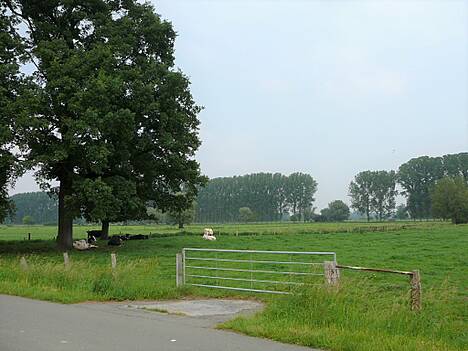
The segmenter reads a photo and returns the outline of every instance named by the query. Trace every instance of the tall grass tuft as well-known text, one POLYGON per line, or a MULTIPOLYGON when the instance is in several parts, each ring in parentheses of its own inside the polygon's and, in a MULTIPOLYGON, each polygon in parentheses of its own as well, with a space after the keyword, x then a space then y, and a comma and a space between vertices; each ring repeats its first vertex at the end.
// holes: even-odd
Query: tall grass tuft
POLYGON ((31 255, 27 258, 28 264, 28 270, 22 270, 17 262, 9 260, 0 260, 0 290, 4 293, 67 303, 91 300, 103 301, 108 300, 125 300, 171 298, 179 296, 179 291, 175 289, 174 278, 170 275, 164 275, 157 260, 152 258, 132 260, 122 260, 114 271, 106 264, 92 260, 73 260, 69 267, 65 267, 62 263, 31 255))

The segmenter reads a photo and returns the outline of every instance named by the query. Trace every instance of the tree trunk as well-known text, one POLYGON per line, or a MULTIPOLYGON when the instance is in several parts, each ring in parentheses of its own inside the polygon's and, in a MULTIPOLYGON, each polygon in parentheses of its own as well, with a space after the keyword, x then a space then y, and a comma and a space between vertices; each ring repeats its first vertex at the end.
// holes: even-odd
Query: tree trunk
POLYGON ((102 220, 101 235, 101 240, 108 240, 109 238, 109 230, 110 222, 107 220, 102 220))
POLYGON ((184 224, 181 220, 178 224, 178 228, 181 229, 183 229, 184 228, 184 224))
POLYGON ((58 218, 58 233, 56 241, 59 249, 63 250, 67 250, 72 248, 73 240, 73 218, 69 212, 65 205, 65 196, 71 193, 71 182, 67 181, 61 180, 59 190, 58 218))

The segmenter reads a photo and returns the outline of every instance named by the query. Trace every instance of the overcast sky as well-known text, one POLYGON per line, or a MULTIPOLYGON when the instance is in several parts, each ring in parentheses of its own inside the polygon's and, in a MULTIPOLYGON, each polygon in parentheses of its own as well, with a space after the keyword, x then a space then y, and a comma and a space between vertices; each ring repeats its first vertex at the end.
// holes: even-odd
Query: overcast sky
MULTIPOLYGON (((280 172, 287 174, 297 171, 309 173, 318 181, 317 207, 321 208, 334 199, 348 200, 347 186, 357 172, 364 170, 394 169, 411 158, 423 155, 438 155, 468 151, 468 0, 375 1, 253 0, 153 0, 157 12, 172 22, 178 34, 176 45, 176 65, 190 77, 195 100, 206 109, 200 114, 202 146, 197 154, 203 173, 210 177, 230 176, 256 172, 280 172)), ((11 193, 37 190, 30 174, 19 181, 11 193)))

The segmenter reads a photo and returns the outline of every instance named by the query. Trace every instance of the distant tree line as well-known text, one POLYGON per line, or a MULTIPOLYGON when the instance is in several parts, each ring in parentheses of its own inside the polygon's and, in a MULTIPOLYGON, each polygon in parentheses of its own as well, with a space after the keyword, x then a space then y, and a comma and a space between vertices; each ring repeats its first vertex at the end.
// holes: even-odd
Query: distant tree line
POLYGON ((217 222, 256 221, 273 221, 280 220, 286 215, 290 215, 299 220, 305 220, 312 212, 313 208, 314 196, 317 190, 317 183, 311 175, 297 172, 287 176, 280 173, 259 173, 240 176, 217 178, 210 180, 205 187, 200 190, 197 198, 196 221, 201 222, 217 222))
POLYGON ((457 154, 451 154, 440 157, 431 157, 425 156, 412 159, 399 167, 398 176, 398 181, 403 189, 402 195, 406 195, 408 212, 412 218, 423 219, 432 217, 432 193, 437 182, 445 177, 453 178, 457 177, 461 177, 467 181, 468 179, 468 153, 461 153, 457 154))
MULTIPOLYGON (((464 201, 458 197, 464 193, 464 187, 468 181, 468 152, 434 157, 425 156, 414 158, 401 165, 397 171, 364 171, 357 174, 349 187, 349 194, 351 198, 351 206, 358 211, 366 216, 368 220, 372 217, 382 220, 394 215, 396 205, 395 198, 398 193, 396 186, 400 185, 402 189, 400 194, 406 196, 407 202, 405 207, 399 207, 395 216, 402 219, 409 217, 413 219, 427 219, 435 217, 451 219, 455 222, 460 222, 461 214, 463 205, 457 206, 458 210, 453 209, 453 202, 449 203, 450 198, 457 199, 461 205, 464 201), (442 206, 443 201, 448 202, 442 206), (446 210, 449 206, 452 210, 446 210)), ((468 208, 468 197, 466 201, 468 208)))
POLYGON ((56 197, 52 197, 44 192, 30 192, 28 193, 24 193, 13 195, 10 199, 13 205, 13 212, 8 221, 15 224, 50 224, 57 223, 58 218, 57 215, 57 207, 58 203, 56 197))
MULTIPOLYGON (((351 209, 341 200, 332 201, 318 214, 314 212, 314 196, 317 190, 317 183, 310 175, 302 173, 294 173, 288 176, 278 173, 258 173, 246 175, 211 179, 204 187, 200 188, 196 199, 189 208, 162 213, 161 209, 153 208, 150 203, 147 210, 150 219, 160 223, 170 223, 182 226, 193 221, 201 223, 230 222, 274 221, 289 219, 293 221, 341 221, 349 219, 351 209)), ((401 165, 397 171, 362 171, 355 176, 349 187, 352 208, 369 220, 374 218, 380 220, 391 218, 402 219, 418 219, 439 218, 450 219, 455 223, 468 222, 468 152, 438 157, 424 156, 412 159, 401 165), (396 197, 399 193, 407 197, 407 203, 396 206, 396 197), (401 192, 396 188, 401 186, 401 192)), ((11 199, 17 212, 12 218, 13 223, 23 223, 24 216, 30 216, 36 224, 53 222, 57 220, 56 211, 57 206, 56 199, 51 198, 45 193, 28 193, 14 195, 11 199)))

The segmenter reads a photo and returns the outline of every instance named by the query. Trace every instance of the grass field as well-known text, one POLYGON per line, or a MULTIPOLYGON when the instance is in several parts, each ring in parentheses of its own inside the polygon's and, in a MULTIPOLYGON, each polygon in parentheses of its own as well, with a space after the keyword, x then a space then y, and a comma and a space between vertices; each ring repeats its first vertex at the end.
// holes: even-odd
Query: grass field
MULTIPOLYGON (((126 225, 114 225, 110 227, 110 234, 122 234, 126 233, 135 234, 142 233, 140 234, 169 235, 200 235, 205 227, 213 228, 216 235, 250 235, 281 234, 319 234, 353 232, 386 231, 392 231, 410 228, 421 228, 425 229, 430 227, 444 225, 440 222, 415 222, 411 221, 403 222, 400 221, 396 222, 353 222, 331 223, 307 223, 281 222, 245 224, 216 224, 190 225, 181 231, 176 226, 164 225, 140 225, 136 226, 126 225)), ((57 230, 55 226, 49 226, 35 225, 31 226, 19 225, 12 226, 0 225, 0 240, 25 240, 30 232, 32 240, 45 240, 54 238, 57 230)), ((77 239, 86 237, 86 231, 93 229, 100 229, 100 227, 94 226, 74 226, 74 237, 77 239)))
MULTIPOLYGON (((130 241, 120 248, 113 248, 103 245, 94 251, 70 253, 72 265, 68 270, 64 268, 62 255, 56 251, 53 240, 22 241, 29 231, 34 239, 51 239, 56 229, 52 227, 0 227, 0 293, 11 294, 67 303, 90 300, 160 299, 187 296, 239 296, 262 299, 267 302, 267 310, 253 317, 237 319, 221 326, 252 335, 332 350, 350 351, 387 350, 467 350, 468 226, 457 226, 441 223, 395 223, 291 224, 258 224, 213 226, 218 235, 218 242, 207 242, 200 239, 202 226, 190 226, 183 232, 168 226, 111 227, 112 233, 152 233, 151 239, 144 241, 130 241), (329 289, 324 286, 309 286, 297 290, 295 294, 282 297, 229 292, 189 287, 175 288, 175 254, 184 247, 196 247, 304 251, 335 251, 341 264, 412 270, 420 268, 423 285, 423 310, 419 313, 411 312, 408 307, 408 277, 344 271, 339 289, 329 289), (109 254, 112 250, 118 253, 118 270, 112 275, 109 254), (26 255, 29 266, 27 272, 20 269, 19 258, 26 255)), ((75 227, 76 236, 83 236, 88 227, 75 227)))

